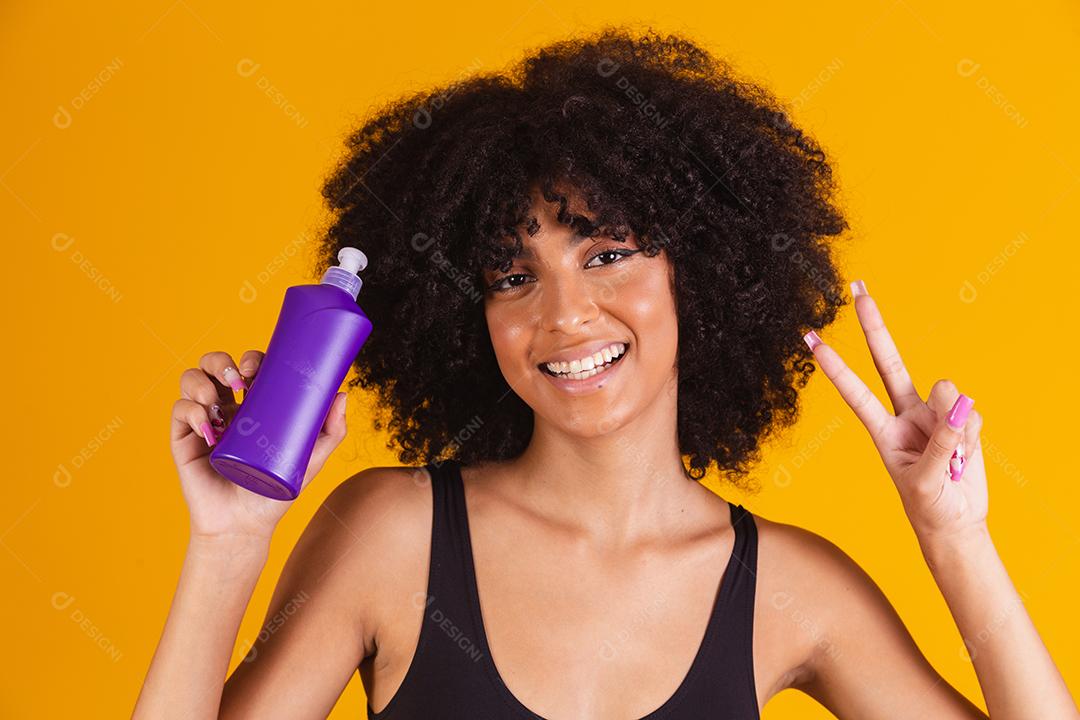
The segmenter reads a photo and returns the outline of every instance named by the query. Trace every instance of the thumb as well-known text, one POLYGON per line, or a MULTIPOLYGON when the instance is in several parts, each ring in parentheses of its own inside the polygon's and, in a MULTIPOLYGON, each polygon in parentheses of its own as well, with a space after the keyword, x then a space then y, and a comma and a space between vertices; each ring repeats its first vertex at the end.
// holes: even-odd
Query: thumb
POLYGON ((338 392, 329 410, 322 429, 316 440, 308 467, 302 484, 302 488, 306 486, 322 468, 329 456, 345 437, 347 429, 345 408, 346 409, 347 392, 338 392))
POLYGON ((974 400, 964 394, 960 394, 949 411, 939 422, 929 441, 920 461, 930 477, 937 477, 949 471, 949 461, 963 438, 963 430, 974 400))
POLYGON ((326 419, 321 433, 332 437, 339 441, 344 438, 347 429, 346 422, 346 409, 347 393, 343 391, 337 393, 332 403, 326 419))

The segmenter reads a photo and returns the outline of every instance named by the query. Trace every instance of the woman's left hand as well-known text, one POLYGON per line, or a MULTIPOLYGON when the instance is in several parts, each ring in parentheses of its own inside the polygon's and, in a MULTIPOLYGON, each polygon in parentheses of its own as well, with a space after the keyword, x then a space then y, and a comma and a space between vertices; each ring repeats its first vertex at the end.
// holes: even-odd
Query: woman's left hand
POLYGON ((872 297, 867 294, 861 280, 852 283, 855 308, 877 370, 883 381, 895 413, 890 413, 833 349, 812 331, 804 336, 820 366, 868 431, 900 495, 906 514, 921 544, 946 542, 967 532, 985 530, 988 507, 988 491, 979 433, 983 422, 978 412, 969 409, 972 401, 949 380, 937 380, 925 401, 918 394, 872 297), (952 456, 958 447, 964 458, 962 465, 952 456))

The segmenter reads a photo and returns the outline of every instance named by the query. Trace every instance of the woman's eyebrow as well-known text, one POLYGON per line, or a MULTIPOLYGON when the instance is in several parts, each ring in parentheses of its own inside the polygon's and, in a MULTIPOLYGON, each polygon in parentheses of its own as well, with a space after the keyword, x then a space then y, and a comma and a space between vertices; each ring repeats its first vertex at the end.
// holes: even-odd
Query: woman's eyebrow
MULTIPOLYGON (((604 235, 588 236, 581 235, 575 232, 567 241, 567 247, 574 248, 581 244, 581 242, 587 239, 594 239, 594 242, 598 242, 604 239, 604 235)), ((530 247, 523 245, 521 252, 516 256, 520 258, 534 260, 535 256, 530 247)))

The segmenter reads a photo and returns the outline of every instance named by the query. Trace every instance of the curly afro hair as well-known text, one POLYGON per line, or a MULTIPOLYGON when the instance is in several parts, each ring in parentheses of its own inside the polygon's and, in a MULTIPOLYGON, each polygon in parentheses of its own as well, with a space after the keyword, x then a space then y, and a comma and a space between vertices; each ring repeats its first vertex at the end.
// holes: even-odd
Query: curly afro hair
POLYGON ((798 418, 798 392, 814 372, 813 356, 800 336, 831 323, 846 301, 829 239, 848 229, 836 202, 831 170, 819 145, 791 122, 782 105, 766 89, 737 77, 731 67, 685 37, 607 28, 586 37, 561 41, 530 53, 505 72, 478 74, 383 105, 346 138, 346 151, 321 188, 332 215, 317 242, 316 268, 323 269, 343 246, 360 247, 370 259, 359 301, 376 328, 354 362, 357 373, 350 386, 376 391, 376 430, 387 429, 402 464, 455 459, 467 465, 516 457, 529 445, 534 411, 512 391, 499 370, 484 315, 484 268, 507 272, 522 243, 521 229, 535 235, 537 221, 529 216, 532 188, 559 205, 559 220, 586 236, 602 232, 620 242, 631 232, 649 257, 665 249, 674 267, 678 331, 678 440, 687 476, 700 481, 713 462, 731 484, 753 490, 748 468, 758 460, 763 439, 798 418), (572 188, 587 204, 592 219, 567 211, 567 198, 554 188, 572 188))

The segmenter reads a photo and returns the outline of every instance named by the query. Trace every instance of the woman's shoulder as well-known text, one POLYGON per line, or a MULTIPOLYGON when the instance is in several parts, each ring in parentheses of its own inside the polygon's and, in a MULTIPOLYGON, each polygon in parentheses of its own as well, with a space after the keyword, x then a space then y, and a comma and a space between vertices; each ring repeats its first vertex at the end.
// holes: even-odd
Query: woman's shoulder
POLYGON ((364 586, 383 588, 383 597, 393 598, 399 581, 410 581, 410 575, 426 574, 432 522, 432 493, 430 476, 425 468, 404 466, 374 466, 350 476, 331 491, 317 511, 312 523, 320 523, 325 533, 324 551, 343 559, 343 569, 352 568, 364 586))
POLYGON ((428 574, 433 502, 430 476, 425 468, 405 466, 375 466, 361 471, 345 479, 330 492, 314 515, 307 531, 312 537, 302 563, 316 568, 321 582, 325 582, 330 570, 362 628, 366 652, 371 653, 381 644, 385 634, 400 621, 402 598, 424 589, 428 574))
MULTIPOLYGON (((837 544, 821 534, 797 525, 767 518, 753 512, 758 538, 758 555, 759 575, 767 582, 773 583, 779 588, 784 587, 798 590, 807 602, 819 597, 832 598, 841 591, 854 589, 853 585, 863 584, 869 577, 857 562, 837 544)), ((829 603, 816 603, 823 610, 829 603)))
POLYGON ((767 550, 779 561, 793 562, 797 567, 809 563, 813 564, 835 562, 845 553, 836 544, 817 532, 800 526, 767 517, 754 510, 747 508, 753 516, 759 539, 759 545, 765 545, 767 550))
POLYGON ((769 519, 753 513, 758 533, 757 607, 755 617, 756 632, 761 634, 754 647, 788 648, 783 666, 789 668, 783 687, 797 687, 809 681, 810 671, 823 656, 832 657, 847 634, 851 618, 887 613, 891 607, 877 584, 851 556, 835 543, 817 532, 792 524, 769 519))
POLYGON ((330 513, 352 537, 380 550, 391 551, 395 548, 408 549, 430 532, 432 503, 431 478, 426 468, 406 466, 375 466, 363 470, 349 477, 338 485, 325 499, 320 510, 330 513))

